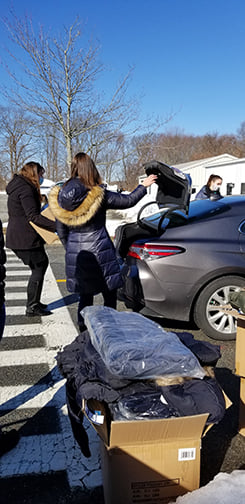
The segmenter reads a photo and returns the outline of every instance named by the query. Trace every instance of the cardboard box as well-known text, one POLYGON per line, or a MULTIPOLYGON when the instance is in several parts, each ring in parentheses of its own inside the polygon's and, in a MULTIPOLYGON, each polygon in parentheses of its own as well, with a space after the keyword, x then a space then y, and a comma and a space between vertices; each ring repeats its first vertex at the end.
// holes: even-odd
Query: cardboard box
POLYGON ((235 370, 236 374, 242 377, 245 377, 245 315, 239 315, 237 319, 237 332, 236 339, 235 360, 235 370))
POLYGON ((235 361, 235 370, 236 374, 240 376, 240 392, 239 415, 239 422, 238 431, 241 435, 245 436, 245 315, 240 314, 237 319, 237 333, 236 338, 235 361))
MULTIPOLYGON (((201 438, 207 430, 204 429, 208 414, 166 419, 159 419, 135 421, 109 421, 106 405, 93 400, 84 402, 83 411, 101 438, 101 463, 103 480, 105 504, 155 504, 166 503, 187 492, 199 488, 200 482, 200 458, 201 438)), ((226 397, 227 407, 231 404, 226 397)))
POLYGON ((245 378, 241 376, 240 381, 240 395, 239 414, 239 423, 238 432, 243 436, 245 436, 245 378))
MULTIPOLYGON (((32 226, 45 241, 47 244, 51 244, 55 241, 59 239, 59 238, 56 233, 50 231, 40 227, 30 221, 30 223, 32 226)), ((55 221, 55 218, 49 207, 46 207, 41 213, 43 216, 51 220, 55 221)))

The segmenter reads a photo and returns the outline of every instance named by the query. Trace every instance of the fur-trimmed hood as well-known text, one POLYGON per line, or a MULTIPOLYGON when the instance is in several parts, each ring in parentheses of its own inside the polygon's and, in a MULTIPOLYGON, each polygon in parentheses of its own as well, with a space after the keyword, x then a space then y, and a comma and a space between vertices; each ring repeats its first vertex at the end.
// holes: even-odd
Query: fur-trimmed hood
MULTIPOLYGON (((104 196, 104 189, 99 186, 94 186, 91 190, 87 190, 79 181, 80 189, 80 199, 76 192, 76 207, 70 211, 71 205, 74 201, 74 194, 73 187, 68 188, 68 184, 63 188, 56 186, 51 189, 48 199, 50 208, 57 220, 68 226, 74 227, 86 224, 97 212, 101 206, 104 196)), ((72 187, 73 178, 69 183, 72 187)), ((77 186, 77 181, 75 183, 77 186)))

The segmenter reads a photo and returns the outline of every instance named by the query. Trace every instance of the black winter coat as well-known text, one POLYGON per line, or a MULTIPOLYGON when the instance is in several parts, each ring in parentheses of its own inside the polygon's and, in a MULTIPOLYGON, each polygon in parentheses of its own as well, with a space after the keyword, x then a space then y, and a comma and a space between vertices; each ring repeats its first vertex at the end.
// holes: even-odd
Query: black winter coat
POLYGON ((4 302, 5 298, 5 281, 4 283, 6 271, 5 273, 5 271, 6 255, 4 247, 4 239, 1 219, 0 222, 0 308, 1 308, 4 302))
POLYGON ((102 291, 107 287, 112 290, 122 286, 122 280, 114 246, 105 227, 106 209, 125 209, 134 206, 146 193, 146 188, 141 184, 131 193, 126 195, 109 191, 100 186, 95 186, 89 191, 77 177, 76 179, 71 179, 61 189, 56 185, 49 193, 49 203, 50 207, 57 220, 57 231, 60 239, 66 249, 66 267, 67 289, 71 292, 83 292, 87 294, 96 294, 102 291))
POLYGON ((6 236, 6 246, 12 250, 25 249, 31 249, 39 247, 43 245, 44 241, 38 233, 34 229, 29 222, 30 221, 43 228, 53 232, 56 230, 55 222, 48 219, 40 214, 41 209, 41 205, 37 188, 24 176, 15 174, 13 178, 6 187, 6 191, 8 195, 8 211, 9 217, 6 236))
POLYGON ((218 200, 222 198, 222 197, 219 190, 215 191, 209 190, 211 189, 207 186, 209 185, 204 185, 200 190, 195 197, 195 199, 205 199, 218 200))

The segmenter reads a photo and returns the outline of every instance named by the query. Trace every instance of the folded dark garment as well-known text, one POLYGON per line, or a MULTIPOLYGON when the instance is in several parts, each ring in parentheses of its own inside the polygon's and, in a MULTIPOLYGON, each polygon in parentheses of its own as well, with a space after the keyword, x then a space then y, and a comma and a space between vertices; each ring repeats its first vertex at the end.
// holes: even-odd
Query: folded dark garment
POLYGON ((222 419, 225 413, 225 401, 223 393, 216 379, 214 378, 207 377, 202 380, 198 379, 193 379, 185 382, 179 385, 175 385, 162 387, 162 394, 169 405, 177 410, 180 416, 185 416, 208 413, 209 414, 206 424, 217 423, 222 419))
POLYGON ((192 334, 187 332, 178 332, 177 335, 182 342, 182 343, 186 345, 198 359, 201 365, 204 366, 204 365, 215 366, 217 362, 221 356, 220 347, 219 345, 215 345, 209 342, 199 340, 195 340, 192 334))

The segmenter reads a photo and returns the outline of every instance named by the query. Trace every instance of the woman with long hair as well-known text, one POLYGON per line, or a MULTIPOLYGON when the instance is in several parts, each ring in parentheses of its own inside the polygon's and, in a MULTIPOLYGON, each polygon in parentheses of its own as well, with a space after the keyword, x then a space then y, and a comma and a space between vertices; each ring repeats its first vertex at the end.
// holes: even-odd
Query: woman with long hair
POLYGON ((49 205, 57 220, 57 233, 66 250, 66 270, 67 288, 69 292, 79 292, 78 319, 78 325, 82 331, 84 327, 84 322, 81 313, 82 308, 93 304, 93 296, 102 292, 105 306, 116 308, 117 298, 117 290, 122 284, 122 280, 114 246, 105 226, 107 209, 124 209, 132 207, 146 194, 146 187, 154 183, 156 176, 151 175, 130 194, 125 194, 108 191, 103 185, 101 177, 93 161, 86 153, 80 152, 73 159, 71 166, 71 177, 61 188, 57 186, 51 189, 49 196, 49 205))
POLYGON ((39 226, 47 230, 54 232, 56 229, 55 222, 41 215, 41 200, 40 185, 42 182, 45 171, 43 167, 38 162, 27 162, 17 174, 15 174, 7 186, 6 191, 8 195, 8 223, 6 235, 6 247, 13 250, 17 257, 21 259, 25 265, 30 267, 31 273, 27 288, 26 316, 39 316, 50 315, 51 313, 44 304, 40 301, 44 278, 45 273, 49 263, 47 255, 44 248, 44 241, 31 225, 30 221, 39 226))

